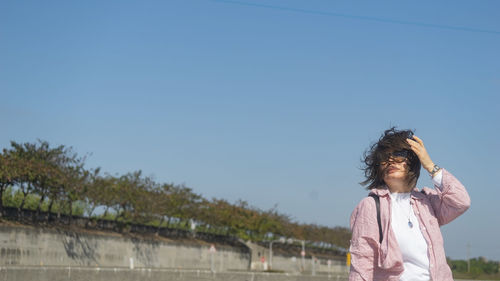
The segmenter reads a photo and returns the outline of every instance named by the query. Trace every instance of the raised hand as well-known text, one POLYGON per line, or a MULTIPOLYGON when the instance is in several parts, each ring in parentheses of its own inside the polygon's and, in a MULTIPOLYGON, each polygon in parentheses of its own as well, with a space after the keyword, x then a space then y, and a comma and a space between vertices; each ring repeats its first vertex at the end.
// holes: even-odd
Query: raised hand
POLYGON ((434 167, 434 164, 431 159, 426 149, 422 140, 416 136, 413 136, 413 139, 407 139, 407 141, 412 149, 418 157, 423 167, 430 173, 431 173, 434 167))

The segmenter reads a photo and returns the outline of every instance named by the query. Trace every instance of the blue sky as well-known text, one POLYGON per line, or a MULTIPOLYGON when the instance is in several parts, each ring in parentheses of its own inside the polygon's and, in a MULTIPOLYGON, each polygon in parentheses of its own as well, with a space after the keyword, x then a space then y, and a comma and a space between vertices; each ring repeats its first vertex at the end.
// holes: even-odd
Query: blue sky
MULTIPOLYGON (((8 148, 10 140, 32 142, 42 138, 52 144, 72 146, 81 154, 91 153, 87 167, 100 167, 111 174, 140 170, 162 182, 184 183, 207 198, 242 199, 259 208, 268 209, 277 204, 279 210, 302 222, 333 226, 348 226, 351 210, 368 193, 358 183, 363 180, 360 159, 366 148, 391 126, 414 129, 423 140, 434 162, 449 170, 466 185, 472 199, 471 210, 443 229, 447 254, 453 258, 465 258, 467 242, 471 245, 471 255, 500 260, 500 214, 498 174, 500 128, 500 22, 498 1, 334 1, 320 0, 298 1, 260 0, 232 1, 184 0, 175 1, 2 1, 0 5, 0 145, 8 148)), ((430 181, 423 172, 418 186, 431 185, 430 181)))

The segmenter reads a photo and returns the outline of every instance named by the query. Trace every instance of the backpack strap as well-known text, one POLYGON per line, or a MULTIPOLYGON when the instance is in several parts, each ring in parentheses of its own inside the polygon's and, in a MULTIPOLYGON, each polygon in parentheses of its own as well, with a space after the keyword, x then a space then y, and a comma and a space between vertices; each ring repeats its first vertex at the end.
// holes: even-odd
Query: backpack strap
POLYGON ((371 193, 368 195, 373 198, 374 198, 376 204, 377 214, 377 219, 379 230, 379 243, 381 243, 383 239, 383 236, 381 224, 380 204, 380 200, 378 195, 371 193))

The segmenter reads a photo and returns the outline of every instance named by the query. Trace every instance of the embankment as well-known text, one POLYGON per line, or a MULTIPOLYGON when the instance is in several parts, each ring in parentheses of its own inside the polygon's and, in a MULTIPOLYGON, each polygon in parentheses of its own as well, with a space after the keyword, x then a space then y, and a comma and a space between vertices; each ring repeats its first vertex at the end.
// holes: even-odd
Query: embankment
POLYGON ((303 260, 299 257, 277 255, 273 257, 274 269, 283 271, 284 274, 257 272, 256 257, 251 255, 268 256, 267 249, 256 245, 227 245, 215 244, 215 250, 212 243, 201 240, 174 240, 159 236, 141 236, 125 235, 111 232, 83 231, 16 224, 0 224, 0 281, 55 280, 120 281, 145 280, 157 281, 166 280, 255 280, 270 280, 274 281, 289 280, 341 280, 345 277, 346 269, 340 262, 308 258, 303 260))

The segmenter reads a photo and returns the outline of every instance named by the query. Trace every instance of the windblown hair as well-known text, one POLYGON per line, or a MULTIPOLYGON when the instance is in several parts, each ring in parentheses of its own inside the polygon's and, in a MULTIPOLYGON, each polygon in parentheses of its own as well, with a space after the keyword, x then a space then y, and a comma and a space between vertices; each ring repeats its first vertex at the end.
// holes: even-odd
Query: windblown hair
POLYGON ((405 139, 413 137, 413 130, 397 130, 396 127, 392 127, 384 132, 384 133, 376 143, 372 144, 370 148, 364 153, 364 158, 362 161, 365 166, 361 168, 364 172, 366 180, 360 183, 361 185, 365 185, 367 189, 382 188, 385 184, 383 179, 385 171, 381 167, 381 162, 387 160, 394 151, 407 151, 408 177, 408 183, 411 187, 415 187, 420 174, 421 164, 417 155, 412 151, 410 146, 405 139))

